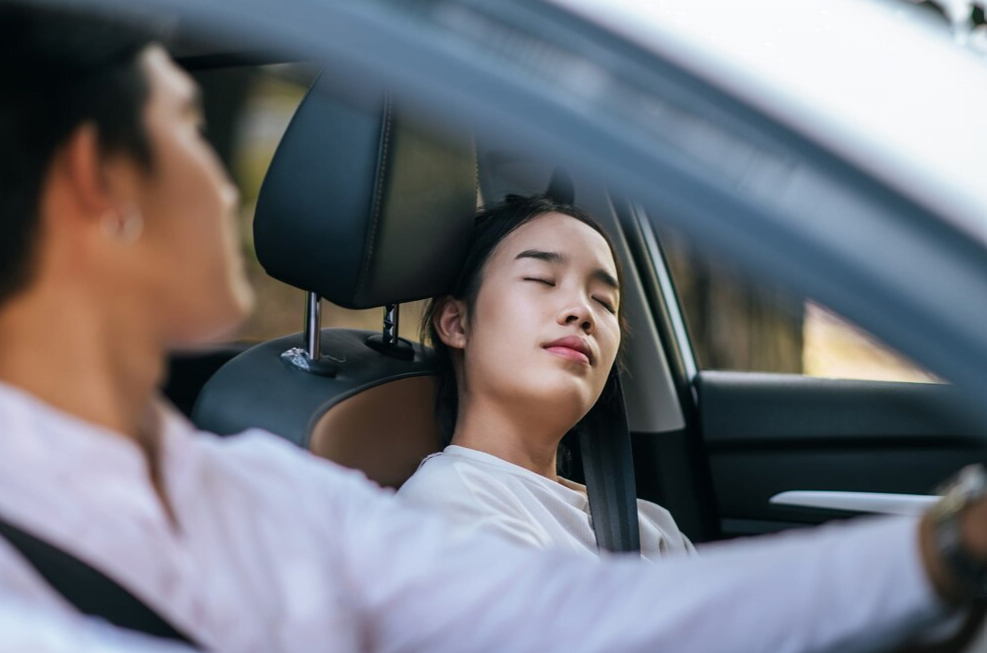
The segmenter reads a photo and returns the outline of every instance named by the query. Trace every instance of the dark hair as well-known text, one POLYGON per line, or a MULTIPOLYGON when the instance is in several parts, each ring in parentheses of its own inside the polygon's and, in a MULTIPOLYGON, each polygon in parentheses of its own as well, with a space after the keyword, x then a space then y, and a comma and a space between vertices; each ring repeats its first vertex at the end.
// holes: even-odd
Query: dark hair
MULTIPOLYGON (((618 280, 622 279, 622 270, 611 240, 604 230, 589 214, 570 204, 561 203, 542 195, 528 196, 508 195, 502 202, 485 207, 477 213, 473 236, 462 267, 453 287, 446 296, 433 298, 423 313, 421 327, 421 340, 433 348, 438 380, 435 413, 442 448, 450 443, 458 416, 458 389, 450 350, 441 340, 434 325, 434 318, 442 300, 447 296, 465 302, 468 317, 474 313, 475 304, 481 286, 484 266, 497 246, 511 233, 528 222, 550 213, 560 213, 580 221, 597 231, 607 242, 617 269, 618 280)), ((568 456, 563 452, 560 465, 568 456)), ((621 319, 621 331, 625 329, 621 319)))
POLYGON ((0 203, 0 304, 27 286, 33 277, 39 231, 39 203, 44 181, 57 150, 79 126, 89 121, 95 126, 102 151, 128 153, 147 169, 152 162, 141 115, 150 91, 137 56, 158 37, 147 30, 140 30, 93 15, 62 9, 32 7, 15 3, 0 5, 0 203))

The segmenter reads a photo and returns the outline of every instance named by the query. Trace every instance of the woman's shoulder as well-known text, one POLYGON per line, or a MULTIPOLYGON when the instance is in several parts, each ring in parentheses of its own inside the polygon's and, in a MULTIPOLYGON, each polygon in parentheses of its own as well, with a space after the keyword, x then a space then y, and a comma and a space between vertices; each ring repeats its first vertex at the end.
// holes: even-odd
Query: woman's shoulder
POLYGON ((441 453, 427 457, 416 472, 401 488, 398 494, 411 503, 452 513, 501 519, 516 519, 532 521, 532 512, 543 513, 552 501, 527 480, 512 469, 513 465, 488 454, 461 447, 449 446, 441 453))
POLYGON ((469 451, 459 451, 462 447, 449 446, 444 451, 426 457, 412 476, 399 490, 399 494, 414 501, 443 503, 475 496, 480 487, 486 493, 506 483, 503 472, 496 463, 496 459, 487 462, 480 456, 471 456, 469 451))
POLYGON ((638 507, 639 521, 642 538, 642 552, 645 557, 651 557, 646 549, 655 548, 657 553, 662 556, 677 553, 694 553, 695 549, 691 542, 680 530, 670 512, 658 504, 638 498, 638 507), (648 547, 647 542, 655 543, 653 547, 648 547))
POLYGON ((514 506, 537 504, 554 504, 564 499, 566 503, 580 503, 569 495, 577 494, 571 488, 542 477, 534 472, 484 452, 460 446, 450 445, 441 453, 430 456, 424 459, 418 470, 401 489, 400 493, 409 496, 437 493, 439 502, 457 501, 457 497, 470 497, 474 501, 495 505, 502 509, 514 506))
POLYGON ((460 456, 448 451, 425 458, 418 470, 399 490, 398 497, 412 506, 441 513, 455 525, 470 530, 483 530, 496 533, 522 545, 544 548, 551 544, 551 538, 547 536, 542 526, 532 519, 530 512, 531 500, 527 499, 516 478, 499 470, 497 464, 485 465, 466 456, 460 456))
POLYGON ((637 503, 639 517, 653 523, 661 525, 675 525, 674 519, 669 511, 656 503, 638 498, 637 503))
POLYGON ((398 495, 413 499, 432 493, 436 489, 461 484, 462 480, 456 467, 456 461, 450 456, 440 451, 424 458, 415 472, 401 487, 398 491, 398 495))

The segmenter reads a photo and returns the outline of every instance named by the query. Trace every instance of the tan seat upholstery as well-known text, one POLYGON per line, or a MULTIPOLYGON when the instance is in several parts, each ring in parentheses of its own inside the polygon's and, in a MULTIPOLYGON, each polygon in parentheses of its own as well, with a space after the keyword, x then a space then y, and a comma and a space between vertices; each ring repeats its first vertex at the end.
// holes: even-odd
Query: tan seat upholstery
POLYGON ((433 376, 416 376, 387 382, 353 394, 332 405, 316 422, 310 435, 309 446, 313 453, 348 467, 361 470, 372 480, 385 487, 397 488, 413 474, 424 457, 438 450, 439 438, 434 416, 436 381, 433 376))

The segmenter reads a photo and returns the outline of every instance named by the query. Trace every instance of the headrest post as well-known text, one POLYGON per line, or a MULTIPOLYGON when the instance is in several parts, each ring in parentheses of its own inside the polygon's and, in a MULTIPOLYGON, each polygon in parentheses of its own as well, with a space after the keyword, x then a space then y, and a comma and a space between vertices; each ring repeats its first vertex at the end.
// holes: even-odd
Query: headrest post
POLYGON ((306 302, 305 323, 304 336, 306 353, 309 359, 317 361, 321 358, 321 297, 317 294, 313 292, 308 292, 306 302))
POLYGON ((321 297, 313 292, 308 292, 306 299, 305 324, 303 335, 304 348, 294 347, 280 354, 282 361, 290 368, 305 372, 322 376, 334 377, 338 371, 338 366, 330 360, 321 358, 321 297))
POLYGON ((399 304, 386 304, 382 333, 378 335, 370 335, 365 342, 370 347, 388 356, 411 361, 415 355, 414 349, 408 341, 401 340, 399 336, 399 304))
POLYGON ((385 308, 385 312, 383 324, 382 337, 382 342, 386 345, 394 345, 398 343, 399 323, 399 316, 400 304, 388 304, 385 308))

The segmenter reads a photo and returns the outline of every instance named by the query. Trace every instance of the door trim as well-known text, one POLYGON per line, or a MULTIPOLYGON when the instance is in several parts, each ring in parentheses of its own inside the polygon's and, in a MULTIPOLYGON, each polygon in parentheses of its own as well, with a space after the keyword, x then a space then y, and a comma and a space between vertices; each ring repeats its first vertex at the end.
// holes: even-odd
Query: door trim
POLYGON ((849 512, 912 516, 920 515, 939 499, 939 496, 929 495, 835 491, 813 491, 797 490, 778 493, 770 498, 769 503, 776 505, 840 510, 849 512))

